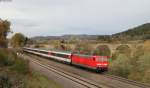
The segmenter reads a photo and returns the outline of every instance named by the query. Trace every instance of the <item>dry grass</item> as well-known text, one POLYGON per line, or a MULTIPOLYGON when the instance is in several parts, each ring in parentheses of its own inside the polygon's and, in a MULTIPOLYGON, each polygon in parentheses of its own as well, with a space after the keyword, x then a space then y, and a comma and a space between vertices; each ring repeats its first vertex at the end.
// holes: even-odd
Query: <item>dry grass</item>
POLYGON ((148 40, 144 42, 143 46, 145 50, 150 52, 150 40, 148 40))
POLYGON ((47 77, 38 73, 34 71, 32 71, 32 74, 28 75, 26 78, 26 88, 63 88, 61 85, 53 80, 48 79, 47 77))

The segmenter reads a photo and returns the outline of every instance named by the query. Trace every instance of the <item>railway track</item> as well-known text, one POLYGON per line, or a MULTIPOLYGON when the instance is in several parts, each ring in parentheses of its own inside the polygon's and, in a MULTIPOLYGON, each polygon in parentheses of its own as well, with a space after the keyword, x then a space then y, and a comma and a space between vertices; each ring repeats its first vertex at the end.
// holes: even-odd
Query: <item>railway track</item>
POLYGON ((104 76, 111 79, 120 81, 126 83, 137 86, 141 88, 150 88, 150 85, 145 83, 141 83, 136 81, 130 80, 125 78, 112 75, 106 74, 104 74, 104 76))
POLYGON ((35 60, 32 59, 32 60, 29 61, 35 62, 34 63, 39 65, 41 67, 46 69, 50 71, 52 71, 59 75, 60 76, 64 77, 68 79, 81 85, 87 88, 110 88, 96 83, 90 80, 86 79, 74 74, 72 74, 68 72, 64 71, 60 69, 49 65, 41 62, 37 60, 33 59, 35 60))

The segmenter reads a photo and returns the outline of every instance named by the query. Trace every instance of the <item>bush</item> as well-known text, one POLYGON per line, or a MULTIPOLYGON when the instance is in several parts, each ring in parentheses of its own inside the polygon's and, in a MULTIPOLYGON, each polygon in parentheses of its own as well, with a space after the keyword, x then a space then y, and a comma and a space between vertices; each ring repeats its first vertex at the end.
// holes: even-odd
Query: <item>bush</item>
POLYGON ((123 54, 120 54, 117 58, 117 59, 112 62, 109 66, 110 70, 109 71, 110 74, 112 74, 120 76, 127 78, 132 66, 130 65, 129 60, 127 56, 123 54))
POLYGON ((121 45, 117 47, 116 50, 116 54, 124 54, 129 57, 131 57, 131 50, 129 46, 127 45, 121 45))
POLYGON ((111 51, 109 47, 107 46, 109 45, 100 45, 94 50, 93 54, 96 55, 106 56, 110 56, 111 55, 111 51))
POLYGON ((147 53, 144 53, 144 55, 139 57, 138 62, 137 60, 138 67, 141 72, 143 72, 149 69, 150 67, 150 55, 147 51, 147 53))
POLYGON ((0 71, 0 88, 25 88, 24 85, 25 87, 25 82, 24 77, 17 73, 8 69, 3 69, 3 71, 0 71))
POLYGON ((144 55, 144 50, 143 46, 136 46, 138 47, 134 47, 137 48, 133 51, 133 55, 131 61, 131 62, 133 65, 136 64, 136 60, 137 61, 139 57, 144 55))
POLYGON ((5 51, 7 50, 1 49, 0 49, 0 65, 3 66, 9 66, 13 64, 14 60, 8 55, 9 53, 5 51))
POLYGON ((26 75, 27 74, 29 70, 28 66, 28 62, 21 58, 18 58, 17 56, 12 50, 0 49, 0 70, 1 68, 0 73, 0 88, 24 88, 24 75, 26 75))
POLYGON ((7 63, 7 61, 6 61, 8 58, 6 54, 6 52, 5 54, 1 48, 0 51, 0 65, 6 65, 7 63))
POLYGON ((11 88, 11 83, 8 77, 3 75, 0 75, 0 88, 11 88))
POLYGON ((149 69, 145 71, 144 76, 142 80, 142 81, 150 84, 150 69, 149 69))
POLYGON ((150 59, 149 58, 150 56, 148 52, 144 52, 144 55, 139 56, 139 58, 137 58, 135 64, 131 64, 133 65, 133 68, 128 77, 130 79, 138 81, 149 82, 150 84, 150 78, 148 77, 150 72, 149 67, 150 69, 150 59))
POLYGON ((25 60, 21 58, 18 58, 15 54, 14 52, 3 49, 0 49, 0 66, 3 67, 8 67, 15 71, 19 73, 24 74, 28 73, 29 69, 28 66, 28 62, 25 60))
POLYGON ((19 73, 24 75, 28 73, 29 72, 28 61, 25 60, 21 58, 17 58, 14 65, 13 65, 11 69, 19 73))

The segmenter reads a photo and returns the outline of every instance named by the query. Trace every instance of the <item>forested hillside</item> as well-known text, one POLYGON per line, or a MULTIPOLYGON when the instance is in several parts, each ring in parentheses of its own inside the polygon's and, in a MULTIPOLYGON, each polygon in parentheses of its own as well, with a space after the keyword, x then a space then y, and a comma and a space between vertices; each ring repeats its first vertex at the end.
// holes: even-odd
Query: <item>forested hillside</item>
POLYGON ((130 41, 130 39, 133 40, 146 39, 150 39, 150 23, 146 23, 146 24, 141 25, 137 27, 133 28, 123 32, 118 33, 113 35, 113 37, 122 39, 123 38, 129 39, 130 41))

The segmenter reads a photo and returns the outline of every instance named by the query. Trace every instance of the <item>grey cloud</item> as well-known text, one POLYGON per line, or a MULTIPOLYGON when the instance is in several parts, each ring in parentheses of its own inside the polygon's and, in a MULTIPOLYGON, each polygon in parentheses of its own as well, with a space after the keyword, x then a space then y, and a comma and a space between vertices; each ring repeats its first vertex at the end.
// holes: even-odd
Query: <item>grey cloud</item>
POLYGON ((18 25, 19 26, 32 28, 30 27, 36 27, 40 26, 40 23, 33 20, 25 19, 11 19, 12 26, 18 25))
POLYGON ((29 36, 40 35, 59 35, 72 33, 79 34, 111 34, 122 31, 147 22, 150 22, 150 4, 149 6, 150 1, 148 0, 13 0, 13 2, 8 4, 0 4, 0 9, 1 13, 0 14, 3 18, 7 18, 11 20, 13 24, 12 27, 15 32, 22 32, 29 36))

